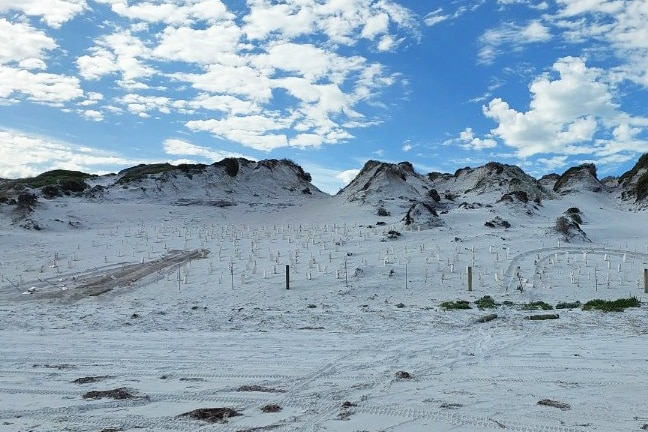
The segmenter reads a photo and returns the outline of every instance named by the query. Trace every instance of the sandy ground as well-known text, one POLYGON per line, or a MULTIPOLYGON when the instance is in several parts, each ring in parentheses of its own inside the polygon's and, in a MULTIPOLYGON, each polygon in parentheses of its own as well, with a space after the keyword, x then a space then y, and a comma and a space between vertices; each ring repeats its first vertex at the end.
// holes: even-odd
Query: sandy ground
POLYGON ((447 227, 425 232, 403 232, 398 239, 385 239, 389 227, 369 226, 350 220, 304 224, 259 222, 221 225, 205 215, 192 215, 192 223, 141 214, 152 222, 115 225, 107 220, 90 229, 37 232, 4 230, 2 234, 2 281, 0 292, 0 431, 206 431, 489 431, 633 431, 648 425, 648 373, 648 322, 645 305, 615 314, 571 309, 526 312, 520 306, 531 301, 557 302, 635 296, 645 302, 641 277, 647 257, 642 239, 614 237, 614 241, 566 245, 541 235, 529 237, 528 229, 492 235, 490 231, 456 240, 457 232, 447 227), (214 424, 179 416, 197 408, 230 407, 243 414, 214 424), (490 294, 500 305, 495 309, 444 310, 442 300, 474 300, 490 294), (84 399, 88 392, 129 389, 132 399, 84 399), (558 320, 531 321, 530 314, 559 314, 558 320), (466 266, 474 268, 474 290, 468 293, 466 266), (285 265, 291 268, 291 290, 285 290, 285 265), (262 407, 278 404, 280 412, 264 413, 262 407), (492 314, 498 318, 480 324, 479 318, 492 314))

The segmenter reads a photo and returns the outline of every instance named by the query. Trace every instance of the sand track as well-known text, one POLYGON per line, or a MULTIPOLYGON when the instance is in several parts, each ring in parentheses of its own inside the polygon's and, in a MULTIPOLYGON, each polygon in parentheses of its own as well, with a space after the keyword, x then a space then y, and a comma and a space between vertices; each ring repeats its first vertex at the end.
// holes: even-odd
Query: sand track
MULTIPOLYGON (((133 264, 123 263, 92 269, 87 271, 63 274, 58 275, 56 282, 50 279, 40 278, 34 281, 27 281, 22 285, 31 287, 25 293, 30 294, 29 298, 55 298, 72 301, 91 296, 98 296, 122 288, 132 288, 145 285, 148 277, 154 274, 167 274, 190 261, 205 258, 210 252, 205 249, 196 249, 194 250, 170 250, 160 258, 133 264)), ((4 292, 9 292, 7 288, 4 292)))

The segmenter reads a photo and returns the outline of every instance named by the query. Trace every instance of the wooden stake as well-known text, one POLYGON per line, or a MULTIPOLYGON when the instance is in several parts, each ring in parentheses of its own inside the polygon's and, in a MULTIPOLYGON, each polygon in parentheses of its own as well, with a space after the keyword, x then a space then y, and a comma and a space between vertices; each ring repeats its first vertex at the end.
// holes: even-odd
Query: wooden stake
POLYGON ((285 267, 285 274, 286 286, 286 290, 289 290, 290 288, 290 277, 289 272, 290 266, 287 264, 285 267))
POLYGON ((469 266, 467 268, 467 272, 468 278, 467 276, 468 282, 468 291, 472 291, 473 289, 473 275, 472 268, 473 267, 469 266))

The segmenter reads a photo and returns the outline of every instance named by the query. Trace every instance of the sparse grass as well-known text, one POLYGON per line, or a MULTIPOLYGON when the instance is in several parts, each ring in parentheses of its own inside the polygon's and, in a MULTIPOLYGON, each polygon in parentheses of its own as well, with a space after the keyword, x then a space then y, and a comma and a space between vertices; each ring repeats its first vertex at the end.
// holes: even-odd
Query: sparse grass
POLYGON ((466 309, 471 309, 471 307, 468 301, 464 300, 458 300, 456 301, 449 301, 443 302, 441 303, 441 307, 447 310, 466 309))
POLYGON ((491 309, 496 307, 496 304, 494 300, 491 296, 487 295, 475 301, 476 306, 480 309, 491 309))
POLYGON ((554 307, 545 302, 541 301, 536 301, 534 302, 529 303, 522 305, 521 306, 521 310, 552 310, 553 308, 554 307))
POLYGON ((600 310, 606 312, 621 312, 630 307, 639 307, 641 303, 638 298, 634 297, 628 298, 623 298, 615 300, 611 300, 595 299, 587 302, 583 305, 582 309, 586 311, 591 310, 600 310))

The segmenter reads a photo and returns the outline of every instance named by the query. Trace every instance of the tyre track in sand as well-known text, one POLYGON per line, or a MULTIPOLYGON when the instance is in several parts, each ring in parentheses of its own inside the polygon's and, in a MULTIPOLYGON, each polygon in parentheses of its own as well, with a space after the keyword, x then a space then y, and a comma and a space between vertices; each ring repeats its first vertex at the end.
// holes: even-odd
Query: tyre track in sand
MULTIPOLYGON (((56 279, 61 279, 64 283, 54 283, 45 278, 24 282, 20 285, 36 288, 27 299, 31 300, 56 299, 73 302, 85 297, 102 295, 117 288, 132 287, 137 283, 141 284, 145 283, 147 277, 154 274, 172 270, 190 261, 205 258, 210 252, 205 249, 196 249, 194 250, 170 250, 160 258, 139 263, 120 263, 84 271, 57 275, 56 279), (61 289, 64 284, 65 290, 61 289)), ((10 287, 15 296, 14 287, 10 287)))

